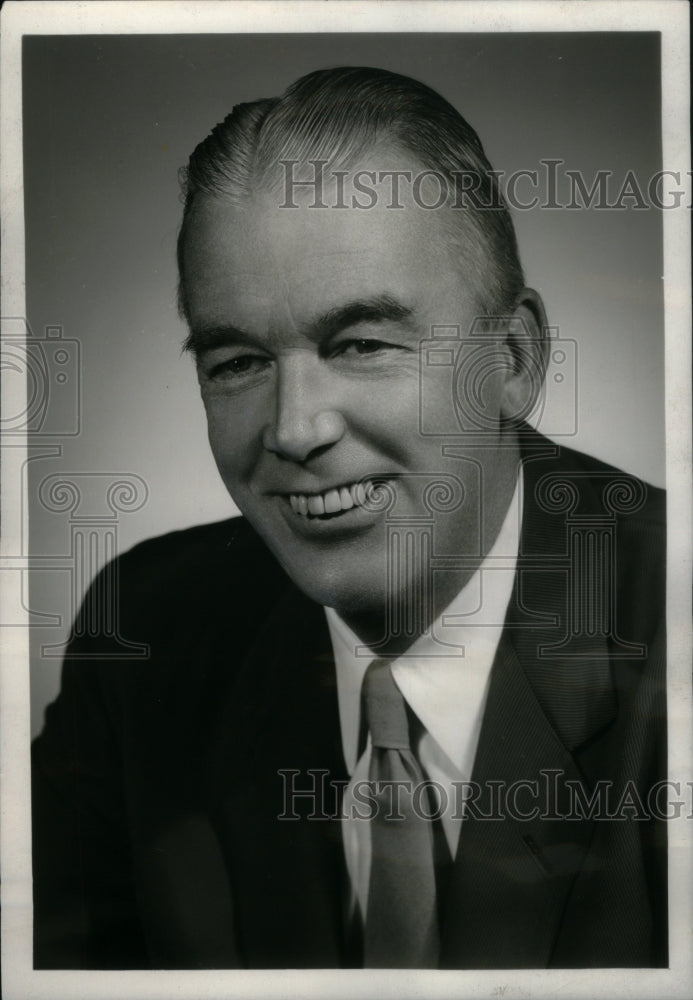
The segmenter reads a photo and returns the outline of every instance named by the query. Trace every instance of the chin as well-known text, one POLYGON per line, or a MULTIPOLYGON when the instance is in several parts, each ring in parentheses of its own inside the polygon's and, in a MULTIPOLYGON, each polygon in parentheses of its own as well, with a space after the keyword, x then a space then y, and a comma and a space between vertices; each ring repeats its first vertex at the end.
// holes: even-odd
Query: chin
POLYGON ((295 584, 305 595, 318 604, 333 608, 344 617, 367 615, 383 615, 387 604, 385 580, 382 575, 369 566, 358 572, 345 572, 344 567, 339 565, 321 570, 315 566, 297 566, 283 561, 283 567, 295 584))

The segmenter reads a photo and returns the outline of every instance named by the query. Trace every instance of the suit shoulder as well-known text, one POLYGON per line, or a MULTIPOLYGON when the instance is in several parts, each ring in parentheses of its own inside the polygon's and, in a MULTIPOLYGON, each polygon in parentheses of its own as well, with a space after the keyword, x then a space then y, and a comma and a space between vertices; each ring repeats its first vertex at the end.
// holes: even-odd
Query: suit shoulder
POLYGON ((581 477, 590 496, 586 508, 604 527, 613 523, 615 548, 613 554, 621 618, 630 614, 633 618, 633 629, 644 629, 646 634, 653 634, 661 623, 665 588, 666 562, 666 491, 630 473, 586 454, 562 447, 559 462, 568 474, 581 477))
POLYGON ((131 547, 125 554, 133 553, 149 548, 155 548, 165 549, 187 544, 200 544, 223 537, 225 538, 243 535, 250 539, 252 531, 245 518, 239 516, 208 523, 193 525, 187 528, 175 529, 163 534, 144 539, 131 547))
POLYGON ((286 577, 265 545, 245 520, 240 517, 175 531, 142 541, 120 556, 102 572, 116 580, 123 612, 128 616, 150 616, 158 610, 166 619, 176 612, 187 616, 196 612, 209 613, 214 608, 239 608, 252 601, 253 595, 271 592, 281 587, 286 577))
POLYGON ((634 474, 585 454, 573 452, 580 459, 586 472, 594 477, 595 482, 601 482, 610 493, 602 495, 604 502, 615 514, 618 520, 638 530, 648 527, 655 532, 664 530, 666 515, 666 491, 642 479, 634 474))
POLYGON ((636 530, 649 529, 656 533, 663 532, 666 518, 666 491, 625 470, 580 451, 560 445, 556 463, 557 471, 563 472, 568 476, 578 476, 586 481, 595 493, 601 493, 600 502, 604 505, 605 511, 613 513, 623 528, 628 525, 636 530))
POLYGON ((224 554, 235 552, 240 556, 255 548, 259 550, 265 547, 243 517, 238 517, 173 531, 141 541, 128 550, 119 557, 122 565, 140 569, 144 564, 168 567, 187 562, 198 562, 201 558, 206 564, 224 554))

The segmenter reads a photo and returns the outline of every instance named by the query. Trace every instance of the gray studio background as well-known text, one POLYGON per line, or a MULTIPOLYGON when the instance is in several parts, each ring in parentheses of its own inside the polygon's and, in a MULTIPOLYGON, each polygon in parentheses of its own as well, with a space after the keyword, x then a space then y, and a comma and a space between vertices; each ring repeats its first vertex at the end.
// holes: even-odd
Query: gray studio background
MULTIPOLYGON (((27 476, 33 570, 27 599, 32 621, 32 715, 34 731, 41 726, 44 707, 57 690, 61 646, 87 579, 75 569, 75 531, 94 523, 90 573, 114 546, 122 551, 143 538, 234 513, 208 451, 203 414, 191 361, 180 354, 185 331, 176 311, 175 243, 181 208, 177 172, 192 149, 236 103, 281 93, 295 77, 317 68, 342 64, 375 65, 417 77, 446 96, 478 130, 493 167, 507 171, 540 169, 540 159, 560 159, 591 183, 598 169, 614 171, 615 195, 628 170, 634 170, 643 187, 661 165, 658 35, 584 33, 531 35, 317 35, 28 37, 23 44, 27 318, 35 338, 53 328, 47 355, 51 378, 55 365, 57 327, 70 348, 61 363, 69 376, 53 394, 44 426, 32 439, 34 449, 27 476), (127 474, 147 486, 147 501, 122 493, 115 518, 100 493, 127 474), (89 483, 78 504, 45 487, 69 472, 89 483)), ((662 486, 665 479, 661 212, 547 209, 514 212, 527 282, 540 290, 562 340, 577 343, 577 376, 568 350, 561 384, 550 375, 545 429, 569 429, 577 391, 577 425, 567 442, 662 486)))

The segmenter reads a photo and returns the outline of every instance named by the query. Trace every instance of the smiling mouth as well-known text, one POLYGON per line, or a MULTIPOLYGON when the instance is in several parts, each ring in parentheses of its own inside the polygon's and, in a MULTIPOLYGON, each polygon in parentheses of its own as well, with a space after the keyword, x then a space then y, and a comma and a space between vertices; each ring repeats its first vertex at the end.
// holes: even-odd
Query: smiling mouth
POLYGON ((291 507, 295 514, 304 517, 331 517, 342 514, 354 508, 362 508, 366 506, 369 492, 375 484, 359 482, 337 488, 333 488, 319 494, 290 494, 288 498, 291 507))

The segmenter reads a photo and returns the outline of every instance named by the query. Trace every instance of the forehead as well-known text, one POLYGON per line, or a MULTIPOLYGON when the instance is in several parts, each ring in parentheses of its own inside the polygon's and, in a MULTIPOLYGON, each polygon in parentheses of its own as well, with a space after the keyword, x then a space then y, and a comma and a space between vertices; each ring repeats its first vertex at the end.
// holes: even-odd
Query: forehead
POLYGON ((315 189, 294 189, 292 200, 296 208, 287 207, 285 190, 259 190, 238 205, 223 197, 197 197, 187 221, 183 263, 187 300, 192 324, 232 321, 245 328, 302 321, 350 300, 387 293, 403 301, 419 296, 426 300, 441 293, 443 285, 456 286, 463 279, 450 248, 449 225, 442 216, 451 209, 426 210, 411 197, 411 184, 401 186, 400 208, 393 207, 392 186, 387 178, 378 179, 378 171, 398 169, 421 170, 416 165, 383 157, 378 161, 355 167, 344 180, 337 180, 327 171, 321 193, 324 207, 315 207, 315 189), (364 209, 351 202, 360 170, 376 173, 360 180, 372 190, 374 196, 358 195, 357 201, 370 204, 364 209))

